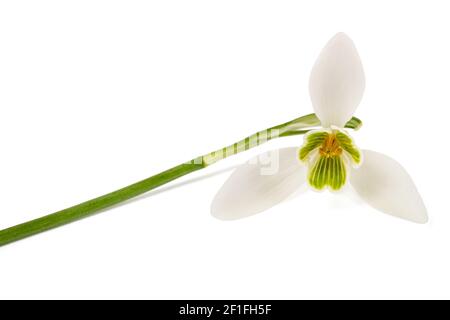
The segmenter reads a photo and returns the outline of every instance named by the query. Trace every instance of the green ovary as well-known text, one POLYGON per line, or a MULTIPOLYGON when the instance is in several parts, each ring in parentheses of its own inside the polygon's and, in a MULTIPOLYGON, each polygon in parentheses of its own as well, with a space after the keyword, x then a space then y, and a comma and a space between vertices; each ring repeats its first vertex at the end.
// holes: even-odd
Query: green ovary
POLYGON ((346 184, 347 174, 346 168, 349 161, 359 165, 361 161, 361 154, 359 150, 354 144, 352 139, 345 133, 339 130, 327 131, 319 131, 311 132, 311 133, 305 137, 305 142, 299 153, 299 159, 308 163, 308 183, 317 190, 321 190, 328 186, 331 190, 339 190, 346 184), (310 162, 310 158, 315 159, 310 162), (343 156, 345 153, 346 157, 343 156))

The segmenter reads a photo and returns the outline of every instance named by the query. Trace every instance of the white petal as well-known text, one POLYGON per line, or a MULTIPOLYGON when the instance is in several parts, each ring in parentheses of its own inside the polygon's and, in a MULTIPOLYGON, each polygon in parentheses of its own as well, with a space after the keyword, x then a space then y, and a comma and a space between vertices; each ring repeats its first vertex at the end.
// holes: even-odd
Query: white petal
POLYGON ((423 201, 416 188, 413 181, 406 171, 398 162, 387 156, 373 151, 364 150, 364 161, 361 167, 352 171, 350 177, 350 181, 357 192, 365 201, 373 207, 385 213, 415 222, 420 223, 426 223, 428 219, 426 210, 423 201))
POLYGON ((316 114, 321 121, 323 127, 330 127, 332 124, 343 128, 345 124, 351 118, 361 100, 364 91, 365 83, 365 78, 360 58, 356 49, 351 39, 343 33, 337 33, 326 45, 321 52, 311 72, 309 86, 312 103, 316 114))
POLYGON ((213 201, 211 208, 212 215, 223 220, 233 220, 249 216, 263 211, 279 203, 285 199, 300 187, 305 181, 306 169, 298 159, 298 148, 283 148, 285 149, 274 150, 260 155, 235 170, 216 195, 213 201))

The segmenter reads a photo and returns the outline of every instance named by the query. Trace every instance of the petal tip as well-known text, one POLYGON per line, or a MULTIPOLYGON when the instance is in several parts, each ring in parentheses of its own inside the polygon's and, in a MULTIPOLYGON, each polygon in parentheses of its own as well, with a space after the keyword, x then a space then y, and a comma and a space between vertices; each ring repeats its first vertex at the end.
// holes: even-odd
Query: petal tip
MULTIPOLYGON (((396 216, 403 219, 404 220, 412 222, 418 224, 427 224, 428 222, 428 216, 425 214, 424 216, 414 217, 402 217, 396 216)), ((395 215, 388 213, 389 214, 395 216, 395 215)))
POLYGON ((414 219, 411 219, 411 221, 419 224, 424 224, 428 223, 429 219, 426 211, 424 207, 424 210, 418 214, 417 215, 414 219))
POLYGON ((330 39, 329 43, 334 42, 346 42, 354 44, 353 43, 353 42, 349 36, 345 33, 343 32, 338 32, 330 39))
POLYGON ((422 220, 416 221, 416 223, 421 224, 427 224, 428 222, 428 217, 426 217, 422 220))
POLYGON ((353 52, 357 53, 357 50, 354 42, 346 33, 342 32, 339 32, 336 34, 329 40, 324 49, 327 48, 333 47, 334 48, 342 48, 342 50, 348 50, 348 52, 353 52))
POLYGON ((229 208, 224 207, 223 203, 221 204, 216 201, 216 199, 214 199, 212 205, 211 203, 210 213, 212 217, 221 221, 230 221, 237 220, 241 218, 245 217, 245 215, 237 215, 229 208))

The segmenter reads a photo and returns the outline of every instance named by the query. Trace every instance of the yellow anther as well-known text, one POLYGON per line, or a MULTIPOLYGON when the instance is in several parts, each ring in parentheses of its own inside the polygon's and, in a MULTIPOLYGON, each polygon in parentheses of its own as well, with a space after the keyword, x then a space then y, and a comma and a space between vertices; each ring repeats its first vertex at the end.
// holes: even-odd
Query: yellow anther
POLYGON ((327 157, 340 156, 342 153, 342 149, 336 137, 336 133, 331 133, 329 134, 328 134, 319 150, 320 155, 323 156, 327 157))

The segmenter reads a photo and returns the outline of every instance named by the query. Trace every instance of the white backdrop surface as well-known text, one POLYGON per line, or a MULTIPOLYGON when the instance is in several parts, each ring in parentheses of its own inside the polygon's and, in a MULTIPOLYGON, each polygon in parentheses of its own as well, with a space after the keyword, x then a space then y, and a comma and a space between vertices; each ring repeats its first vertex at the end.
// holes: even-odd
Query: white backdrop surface
POLYGON ((156 192, 88 219, 0 248, 0 298, 193 298, 297 299, 306 298, 450 298, 450 235, 448 142, 450 51, 448 1, 168 1, 5 1, 0 3, 0 195, 0 228, 4 228, 98 196, 225 145, 261 129, 312 112, 308 91, 308 74, 320 50, 335 33, 343 30, 353 39, 359 51, 366 73, 366 92, 356 114, 365 124, 354 136, 359 146, 388 154, 403 164, 415 181, 428 209, 430 223, 419 226, 375 211, 350 194, 306 193, 259 215, 233 222, 222 222, 209 216, 210 202, 234 166, 265 150, 302 144, 301 136, 275 141, 184 178, 156 192))

